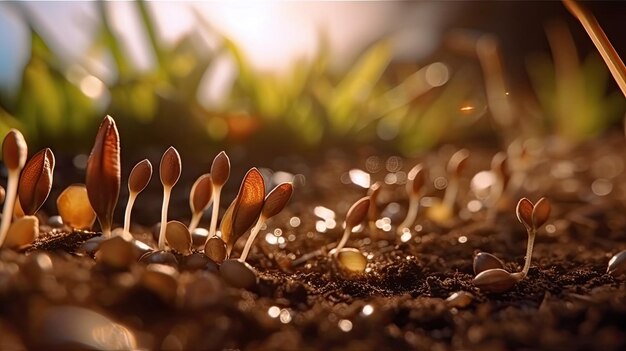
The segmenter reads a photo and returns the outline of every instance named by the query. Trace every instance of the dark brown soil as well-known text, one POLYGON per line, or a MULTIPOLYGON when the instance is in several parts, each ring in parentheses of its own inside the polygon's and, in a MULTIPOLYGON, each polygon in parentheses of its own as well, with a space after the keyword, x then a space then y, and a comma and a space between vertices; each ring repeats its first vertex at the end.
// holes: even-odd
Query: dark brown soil
MULTIPOLYGON (((614 156, 623 162, 621 142, 609 142, 569 154, 583 157, 573 165, 588 164, 571 175, 580 185, 572 194, 559 187, 566 180, 549 176, 561 158, 552 154, 535 169, 540 186, 522 195, 534 200, 547 195, 554 205, 550 221, 538 234, 530 274, 507 294, 485 294, 473 286, 472 256, 479 251, 491 252, 503 260, 509 272, 522 269, 527 237, 510 204, 498 217, 496 225, 487 225, 481 212, 470 214, 450 228, 439 227, 419 215, 419 227, 405 243, 389 231, 355 233, 347 246, 361 249, 368 257, 367 274, 358 277, 345 274, 328 257, 325 252, 297 266, 290 262, 339 239, 340 225, 323 233, 317 232, 312 208, 320 205, 335 210, 337 223, 342 221, 348 206, 367 191, 354 185, 341 185, 340 177, 352 167, 365 168, 362 163, 357 164, 335 153, 324 166, 308 173, 306 187, 297 187, 293 202, 262 231, 248 261, 258 271, 259 285, 250 291, 229 287, 219 276, 206 270, 189 271, 180 266, 172 296, 165 285, 154 287, 142 282, 148 266, 136 263, 126 269, 116 270, 95 263, 91 256, 76 253, 84 241, 98 234, 61 232, 43 236, 25 254, 0 249, 0 349, 51 349, 86 348, 84 344, 58 341, 50 334, 67 335, 67 327, 43 323, 47 315, 59 314, 59 307, 76 306, 102 314, 131 331, 136 346, 143 349, 352 350, 396 350, 400 349, 441 350, 455 349, 478 350, 545 349, 556 350, 626 350, 626 286, 623 280, 604 273, 610 256, 626 248, 626 209, 623 204, 625 173, 609 178, 614 190, 605 196, 594 195, 589 186, 599 176, 592 162, 602 155, 614 156), (265 235, 278 227, 285 242, 276 244, 265 241, 265 235), (452 294, 463 290, 473 296, 466 305, 459 300, 445 301, 452 294), (289 224, 293 216, 302 221, 298 226, 289 224)), ((381 206, 397 202, 401 211, 389 215, 394 225, 403 219, 406 204, 403 184, 386 185, 381 206)), ((488 167, 490 153, 479 151, 467 175, 488 167)), ((431 170, 446 160, 438 154, 424 157, 431 170)), ((468 189, 463 189, 458 204, 466 204, 468 189)), ((383 179, 388 172, 372 173, 372 180, 383 179)), ((430 190, 428 196, 442 196, 440 191, 430 190)), ((151 244, 150 235, 143 234, 140 239, 151 244)), ((407 170, 414 164, 408 161, 401 168, 407 170)))

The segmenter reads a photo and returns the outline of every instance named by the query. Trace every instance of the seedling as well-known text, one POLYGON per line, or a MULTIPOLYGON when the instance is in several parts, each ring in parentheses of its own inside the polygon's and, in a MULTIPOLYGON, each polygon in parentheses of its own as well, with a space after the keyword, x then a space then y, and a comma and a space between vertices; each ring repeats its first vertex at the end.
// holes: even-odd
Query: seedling
POLYGON ((447 166, 448 184, 445 191, 443 200, 434 204, 427 213, 429 218, 439 224, 444 224, 450 221, 454 212, 454 208, 459 188, 460 177, 465 167, 470 154, 470 152, 466 149, 461 149, 452 155, 447 166))
MULTIPOLYGON (((522 198, 518 203, 516 210, 518 220, 525 226, 528 236, 527 248, 524 267, 521 272, 510 273, 502 268, 493 268, 484 270, 477 274, 472 283, 485 292, 500 293, 510 290, 517 282, 523 280, 527 275, 529 270, 532 257, 532 251, 537 230, 548 220, 551 209, 550 203, 546 198, 542 198, 534 205, 527 198, 522 198)), ((490 264, 494 263, 492 260, 490 264)))
POLYGON ((212 214, 210 223, 209 238, 216 236, 217 220, 219 213, 221 191, 224 185, 228 181, 230 174, 230 160, 224 151, 221 151, 214 159, 211 168, 212 187, 213 191, 212 192, 214 197, 212 214))
POLYGON ((376 222, 380 216, 379 210, 377 205, 380 192, 382 188, 382 184, 379 180, 371 186, 368 191, 368 196, 370 197, 371 203, 368 212, 368 223, 370 231, 370 235, 374 237, 379 237, 379 232, 376 226, 376 222))
POLYGON ((260 215, 264 205, 265 189, 263 177, 256 168, 252 168, 246 174, 243 180, 238 193, 235 199, 226 212, 223 218, 221 227, 222 239, 226 244, 227 252, 227 257, 230 257, 233 248, 237 240, 253 225, 260 215))
POLYGON ((8 171, 8 175, 7 190, 3 209, 2 220, 0 226, 0 248, 4 242, 12 219, 15 203, 20 173, 25 164, 27 156, 27 145, 22 134, 17 130, 11 129, 4 139, 2 147, 3 161, 8 171))
POLYGON ((510 175, 508 167, 506 152, 498 152, 492 159, 491 166, 491 170, 495 177, 495 182, 491 186, 488 200, 487 221, 490 223, 494 223, 498 210, 498 205, 508 181, 510 175))
POLYGON ((608 264, 607 270, 607 274, 609 274, 615 277, 618 277, 622 275, 626 274, 626 250, 625 250, 618 253, 612 257, 608 264))
POLYGON ((352 273, 362 273, 365 269, 367 261, 363 255, 359 250, 352 248, 344 248, 344 247, 348 240, 350 235, 354 228, 364 221, 368 213, 371 199, 367 196, 358 200, 352 205, 348 211, 344 225, 345 227, 344 232, 341 239, 335 248, 329 252, 329 256, 335 260, 343 268, 352 273))
POLYGON ((195 181, 191 189, 189 202, 192 214, 191 221, 189 227, 189 231, 192 232, 196 229, 204 212, 211 204, 213 192, 213 182, 210 174, 203 174, 195 181))
POLYGON ((165 236, 168 244, 171 248, 180 253, 187 255, 191 254, 192 242, 191 234, 186 226, 182 223, 178 221, 171 221, 167 223, 166 228, 165 236))
POLYGON ((282 211, 291 197, 293 192, 293 185, 290 183, 283 183, 276 186, 265 198, 261 213, 253 229, 252 229, 239 260, 245 262, 254 241, 258 233, 267 220, 273 217, 282 211))
POLYGON ((79 229, 88 229, 92 227, 96 219, 96 214, 91 206, 88 196, 87 188, 84 184, 73 184, 68 187, 61 193, 57 199, 57 210, 63 221, 66 224, 72 228, 79 229))
POLYGON ((146 187, 150 181, 152 176, 153 170, 151 162, 145 159, 135 165, 131 171, 128 181, 129 197, 125 212, 125 217, 123 233, 124 236, 130 236, 130 228, 132 208, 137 197, 146 187))
POLYGON ((173 147, 169 147, 163 155, 160 164, 160 179, 163 186, 164 192, 161 216, 161 223, 158 241, 158 246, 160 250, 165 250, 165 237, 168 209, 172 187, 179 181, 182 166, 181 161, 178 151, 173 147))
POLYGON ((104 237, 109 238, 111 234, 114 210, 118 200, 121 184, 121 175, 120 152, 119 134, 114 120, 110 116, 106 116, 100 126, 90 155, 88 160, 86 172, 86 187, 90 203, 98 218, 104 237))
POLYGON ((406 190, 409 197, 409 207, 404 221, 398 226, 397 231, 399 235, 407 228, 413 225, 417 217, 419 202, 424 184, 425 184, 425 178, 422 164, 419 164, 412 168, 408 175, 408 181, 406 185, 406 190))
POLYGON ((48 197, 52 186, 53 174, 55 163, 54 155, 50 149, 48 148, 40 151, 31 158, 26 164, 20 176, 18 195, 20 206, 25 215, 34 215, 40 208, 48 197))

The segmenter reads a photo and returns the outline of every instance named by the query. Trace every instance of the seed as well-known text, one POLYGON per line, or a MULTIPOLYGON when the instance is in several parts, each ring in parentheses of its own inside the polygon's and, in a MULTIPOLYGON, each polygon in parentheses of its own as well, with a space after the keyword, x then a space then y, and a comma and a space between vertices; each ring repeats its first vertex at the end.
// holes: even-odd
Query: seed
POLYGON ((183 257, 181 265, 183 269, 191 271, 202 270, 212 272, 218 272, 218 265, 206 255, 201 253, 193 253, 183 257))
POLYGON ((484 252, 480 252, 475 255, 473 263, 473 268, 475 275, 487 270, 498 268, 503 269, 504 265, 502 261, 495 256, 491 254, 484 252))
POLYGON ((205 250, 205 255, 215 262, 219 263, 223 262, 227 255, 226 244, 218 237, 211 237, 206 243, 204 248, 205 250))
POLYGON ((515 275, 508 272, 503 269, 497 268, 484 271, 478 274, 473 280, 473 284, 481 290, 486 292, 497 293, 502 293, 511 290, 518 281, 517 277, 515 275))
POLYGON ((90 204, 86 187, 82 184, 76 184, 68 186, 57 198, 57 209, 64 222, 69 226, 76 229, 87 229, 91 228, 96 219, 96 215, 90 204))
POLYGON ((228 180, 230 175, 230 162, 229 158, 225 152, 221 151, 214 159, 211 168, 211 176, 214 184, 219 187, 223 186, 228 180))
POLYGON ((370 198, 367 196, 360 199, 354 203, 348 211, 345 222, 347 228, 351 229, 360 224, 366 217, 369 209, 370 203, 370 198))
POLYGON ((39 234, 39 221, 37 217, 33 216, 25 216, 18 219, 12 223, 8 230, 5 242, 4 241, 3 247, 14 249, 19 249, 34 242, 37 238, 39 234))
POLYGON ((245 262, 242 262, 236 259, 227 259, 220 266, 220 276, 231 285, 235 287, 249 290, 256 286, 257 282, 257 277, 253 268, 245 262))
POLYGON ((367 264, 367 260, 365 256, 358 250, 353 248, 343 248, 337 253, 336 257, 338 262, 342 268, 346 270, 350 273, 355 273, 360 274, 364 272, 367 264))
POLYGON ((55 161, 54 155, 50 149, 47 148, 40 151, 31 158, 26 164, 21 174, 18 189, 18 193, 20 205, 25 214, 30 215, 34 215, 44 203, 51 191, 55 161))
POLYGON ((98 250, 95 254, 96 262, 115 269, 128 269, 132 264, 136 262, 139 254, 137 248, 131 243, 125 240, 120 236, 116 236, 112 238, 102 241, 99 246, 98 250))
POLYGON ((141 278, 141 285, 161 298, 164 302, 173 303, 177 294, 177 282, 178 274, 175 268, 167 265, 157 264, 148 265, 141 278))
POLYGON ((608 264, 607 273, 615 277, 618 277, 626 274, 626 250, 625 250, 618 253, 612 257, 608 264))
POLYGON ((188 229, 184 224, 178 221, 169 221, 166 226, 166 232, 165 234, 167 243, 171 248, 180 253, 186 254, 186 255, 191 253, 192 239, 188 229))

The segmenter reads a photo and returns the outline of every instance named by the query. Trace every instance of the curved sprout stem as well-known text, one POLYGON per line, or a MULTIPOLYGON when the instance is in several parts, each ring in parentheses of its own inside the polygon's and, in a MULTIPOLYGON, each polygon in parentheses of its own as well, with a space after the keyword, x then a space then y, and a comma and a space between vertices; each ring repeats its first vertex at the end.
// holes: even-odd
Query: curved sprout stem
POLYGON ((522 272, 521 277, 522 279, 527 276, 530 266, 532 257, 532 253, 534 244, 534 240, 536 235, 536 230, 535 228, 531 228, 528 232, 528 237, 527 250, 525 259, 525 263, 522 272))
POLYGON ((496 181, 493 185, 491 191, 489 195, 489 206, 487 210, 487 223, 494 223, 496 218, 498 207, 498 202, 503 194, 504 188, 504 182, 498 177, 496 181))
POLYGON ((245 262, 245 259, 246 260, 253 243, 261 228, 267 219, 263 217, 265 216, 260 216, 256 224, 253 229, 252 229, 248 238, 245 244, 244 250, 243 251, 238 261, 245 262))
POLYGON ((211 220, 210 224, 209 235, 207 236, 207 240, 212 237, 216 236, 217 218, 218 220, 220 202, 220 198, 222 187, 220 186, 213 186, 214 199, 213 204, 211 220))
POLYGON ((454 206, 455 200, 457 196, 459 185, 458 177, 454 176, 450 179, 450 182, 445 192, 444 197, 442 202, 444 206, 448 207, 446 208, 454 209, 454 206))
POLYGON ((200 212, 194 213, 193 212, 192 217, 188 228, 189 230, 189 232, 191 232, 197 228, 200 221, 202 217, 203 212, 201 210, 200 212))
POLYGON ((125 211, 125 217, 124 223, 123 236, 127 236, 130 235, 130 229, 131 217, 132 209, 134 205, 134 203, 137 197, 137 193, 135 192, 130 192, 127 204, 125 211))
POLYGON ((7 190, 4 205, 1 224, 0 225, 0 248, 4 242, 10 225, 12 221, 19 178, 20 169, 15 170, 9 170, 8 177, 7 190))
POLYGON ((410 227, 415 221, 417 216, 419 205, 419 196, 412 195, 409 199, 409 206, 406 217, 402 223, 397 227, 397 234, 401 234, 404 229, 410 227))
POLYGON ((165 249, 165 233, 167 225, 167 218, 168 208, 170 197, 172 187, 166 186, 164 189, 164 197, 162 207, 161 219, 161 223, 158 242, 158 247, 161 251, 165 249))
POLYGON ((352 231, 352 228, 346 227, 344 231, 343 235, 340 241, 337 245, 334 251, 334 255, 336 256, 339 252, 345 245, 352 231))

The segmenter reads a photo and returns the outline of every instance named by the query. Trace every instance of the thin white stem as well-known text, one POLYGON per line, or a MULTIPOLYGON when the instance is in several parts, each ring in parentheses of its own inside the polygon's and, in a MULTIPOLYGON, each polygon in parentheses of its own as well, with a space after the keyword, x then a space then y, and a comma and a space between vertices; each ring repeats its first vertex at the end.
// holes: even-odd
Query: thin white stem
POLYGON ((502 195, 504 188, 504 183, 499 176, 496 182, 492 186, 489 196, 489 206, 487 210, 487 223, 494 223, 496 218, 498 207, 498 203, 502 195))
POLYGON ((417 216, 419 205, 419 196, 411 195, 409 199, 409 207, 407 211, 407 214, 403 222, 398 226, 397 231, 398 234, 401 234, 404 229, 410 227, 415 221, 417 216))
POLYGON ((345 245, 351 233, 352 229, 353 228, 346 227, 344 231, 343 235, 340 241, 336 247, 334 251, 334 255, 336 256, 339 252, 345 245))
POLYGON ((16 170, 9 170, 8 176, 7 189, 4 205, 1 224, 0 225, 0 248, 4 242, 10 225, 12 221, 19 178, 19 174, 20 170, 18 169, 16 170))
POLYGON ((197 228, 202 216, 203 212, 201 211, 202 212, 193 213, 192 216, 188 229, 189 229, 189 232, 191 232, 197 228))
POLYGON ((239 261, 244 262, 246 260, 253 243, 256 237, 266 220, 267 219, 262 216, 261 215, 257 222, 253 229, 252 229, 248 238, 245 244, 245 246, 241 255, 239 259, 239 261))
POLYGON ((446 189, 442 203, 446 207, 454 210, 454 206, 455 200, 457 196, 459 184, 458 179, 456 176, 452 176, 454 177, 451 177, 450 182, 446 189))
POLYGON ((221 191, 222 187, 214 186, 213 187, 214 198, 211 219, 209 233, 207 240, 210 238, 215 236, 216 234, 217 221, 219 213, 221 191))
POLYGON ((532 257, 532 253, 534 244, 534 240, 536 235, 536 229, 532 228, 528 231, 528 237, 527 250, 525 260, 525 264, 521 273, 522 273, 522 278, 526 277, 528 273, 530 266, 532 257))
POLYGON ((170 197, 171 191, 171 187, 166 186, 164 189, 164 197, 162 207, 161 219, 160 234, 159 232, 158 246, 160 250, 165 250, 165 233, 167 225, 167 220, 168 208, 170 197))
POLYGON ((137 196, 137 192, 130 192, 127 205, 125 211, 125 217, 124 223, 123 236, 129 236, 130 234, 131 213, 134 205, 135 200, 137 196))

